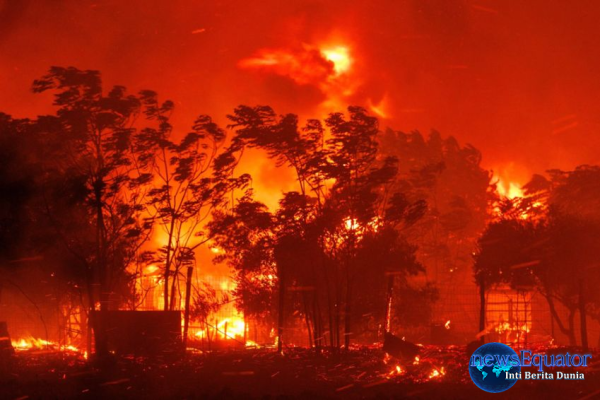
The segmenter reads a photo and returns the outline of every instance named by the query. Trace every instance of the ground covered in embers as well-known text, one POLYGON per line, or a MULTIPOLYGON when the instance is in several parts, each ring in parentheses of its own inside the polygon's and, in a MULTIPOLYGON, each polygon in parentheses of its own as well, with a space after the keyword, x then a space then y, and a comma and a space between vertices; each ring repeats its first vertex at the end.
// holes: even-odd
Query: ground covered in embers
POLYGON ((16 355, 12 367, 0 379, 0 399, 50 398, 142 398, 146 399, 171 398, 179 399, 188 398, 405 398, 437 399, 509 398, 549 398, 590 399, 600 397, 600 359, 594 354, 591 367, 578 369, 585 374, 585 381, 519 381, 508 391, 499 395, 487 394, 475 386, 470 379, 467 366, 468 356, 464 347, 452 346, 442 347, 424 346, 418 359, 402 360, 387 356, 379 349, 364 347, 337 354, 325 352, 318 357, 309 349, 289 348, 282 356, 271 350, 261 349, 199 354, 189 354, 184 360, 172 361, 132 357, 115 360, 113 365, 105 370, 96 369, 77 354, 49 352, 22 352, 16 355))

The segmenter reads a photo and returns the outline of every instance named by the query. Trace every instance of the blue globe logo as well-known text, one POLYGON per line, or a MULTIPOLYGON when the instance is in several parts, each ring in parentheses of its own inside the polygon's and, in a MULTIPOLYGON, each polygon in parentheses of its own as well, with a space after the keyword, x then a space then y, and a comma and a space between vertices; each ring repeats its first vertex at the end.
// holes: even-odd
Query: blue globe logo
POLYGON ((505 391, 509 389, 516 383, 517 379, 506 379, 506 372, 513 374, 520 372, 521 368, 513 357, 518 355, 515 351, 507 345, 500 343, 491 342, 483 345, 475 351, 469 360, 469 372, 472 380, 479 388, 487 392, 493 393, 497 393, 505 391), (487 366, 484 362, 487 355, 487 366), (491 355, 493 359, 488 356, 491 355))

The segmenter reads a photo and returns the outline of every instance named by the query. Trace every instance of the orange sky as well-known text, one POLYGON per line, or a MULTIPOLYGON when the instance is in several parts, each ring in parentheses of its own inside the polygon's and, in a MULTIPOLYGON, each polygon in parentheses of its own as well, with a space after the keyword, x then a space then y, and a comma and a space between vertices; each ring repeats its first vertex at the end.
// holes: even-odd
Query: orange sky
MULTIPOLYGON (((556 167, 569 169, 580 163, 598 163, 600 116, 600 48, 597 44, 600 2, 591 0, 567 1, 545 0, 511 1, 489 0, 298 1, 154 1, 70 0, 64 1, 0 0, 0 110, 19 116, 33 116, 48 110, 49 97, 28 92, 32 81, 54 64, 101 70, 106 84, 122 84, 134 91, 144 88, 154 89, 177 104, 176 125, 185 129, 197 114, 207 113, 224 122, 224 115, 239 104, 270 104, 278 111, 320 117, 324 109, 344 102, 382 109, 388 118, 381 123, 396 129, 428 131, 433 128, 476 146, 483 152, 485 166, 523 184, 529 173, 556 167), (243 62, 270 52, 299 55, 297 69, 249 67, 243 62), (320 51, 344 45, 353 61, 343 77, 322 59, 320 51)), ((253 163, 254 177, 275 195, 288 178, 273 171, 270 163, 253 163)))

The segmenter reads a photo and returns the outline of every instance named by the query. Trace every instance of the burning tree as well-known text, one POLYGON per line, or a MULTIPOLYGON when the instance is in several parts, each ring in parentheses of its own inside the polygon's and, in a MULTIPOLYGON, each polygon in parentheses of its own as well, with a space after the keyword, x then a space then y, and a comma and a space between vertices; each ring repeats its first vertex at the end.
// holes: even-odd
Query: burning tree
POLYGON ((140 134, 140 149, 151 149, 156 156, 151 164, 151 171, 153 175, 153 186, 149 193, 148 205, 151 210, 151 217, 161 229, 164 239, 161 247, 152 261, 163 266, 163 290, 164 310, 173 310, 180 306, 181 298, 180 294, 184 291, 184 342, 187 338, 189 323, 193 273, 196 259, 195 249, 208 241, 210 237, 201 230, 204 223, 211 213, 223 203, 225 195, 235 188, 243 188, 248 180, 248 176, 244 174, 236 179, 229 175, 235 160, 220 156, 219 151, 225 139, 225 132, 207 116, 199 116, 195 122, 192 132, 188 133, 180 142, 175 142, 172 137, 172 126, 168 120, 174 105, 169 101, 159 104, 155 92, 146 91, 140 94, 144 112, 148 119, 157 123, 157 127, 145 128, 140 134), (185 290, 179 287, 183 268, 187 270, 185 276, 185 290))
MULTIPOLYGON (((278 326, 281 351, 287 293, 301 293, 300 311, 305 317, 310 341, 318 350, 324 340, 325 324, 329 325, 329 345, 338 349, 343 342, 348 348, 354 317, 353 308, 362 274, 371 274, 375 271, 360 267, 359 255, 371 242, 362 240, 366 237, 390 234, 390 230, 414 223, 423 214, 424 202, 411 202, 399 193, 390 196, 387 188, 397 174, 397 160, 391 157, 379 162, 376 137, 379 132, 377 120, 358 107, 349 107, 349 120, 341 113, 331 114, 325 123, 332 136, 326 140, 324 126, 319 120, 309 120, 303 128, 299 128, 296 115, 277 116, 271 108, 261 106, 254 108, 240 106, 230 118, 236 131, 230 150, 240 152, 246 147, 262 149, 281 166, 292 168, 298 180, 299 191, 285 193, 274 216, 273 233, 268 242, 272 247, 272 252, 259 252, 261 261, 257 265, 272 257, 276 266, 278 287, 278 326)), ((384 269, 392 264, 391 259, 399 255, 395 251, 414 253, 414 247, 399 246, 388 253, 389 261, 379 264, 382 269, 374 273, 384 276, 384 269)), ((414 259, 405 265, 394 264, 399 275, 422 271, 414 259)), ((233 238, 222 229, 224 243, 233 238)), ((248 253, 239 255, 243 261, 252 256, 248 253)), ((271 221, 266 211, 261 211, 267 221, 271 221)), ((379 309, 385 310, 385 299, 379 309)), ((379 289, 385 293, 385 285, 379 289)), ((264 207, 260 204, 255 211, 264 207)))
POLYGON ((545 207, 532 207, 545 211, 545 218, 548 231, 547 257, 543 259, 544 265, 537 270, 543 292, 550 300, 549 304, 553 316, 562 331, 568 334, 571 342, 575 341, 573 321, 575 310, 579 311, 581 346, 588 348, 587 320, 588 310, 592 311, 592 316, 597 320, 600 301, 596 289, 600 281, 600 269, 596 260, 595 251, 600 241, 600 216, 598 212, 600 189, 600 167, 583 165, 572 171, 552 170, 548 172, 550 179, 537 176, 525 187, 533 205, 538 204, 545 200, 545 207), (569 329, 565 329, 551 303, 552 298, 558 299, 569 311, 569 329))
POLYGON ((273 251, 275 221, 265 205, 252 199, 251 192, 247 192, 230 211, 220 210, 213 213, 213 219, 208 226, 218 253, 214 260, 216 262, 226 261, 235 274, 237 286, 234 292, 238 309, 242 310, 245 318, 251 317, 268 323, 274 320, 273 305, 276 301, 274 297, 277 271, 275 267, 273 251))
POLYGON ((475 281, 479 287, 480 303, 479 330, 483 341, 483 335, 487 330, 485 314, 486 306, 486 292, 499 284, 506 284, 514 288, 533 288, 535 284, 535 278, 531 272, 531 267, 537 264, 540 256, 540 226, 535 225, 530 221, 504 218, 489 225, 478 242, 479 249, 475 257, 474 269, 475 281))
POLYGON ((571 345, 576 344, 574 315, 579 311, 582 346, 587 347, 587 310, 598 310, 598 299, 595 294, 600 275, 594 256, 597 245, 600 240, 600 225, 597 214, 597 198, 600 181, 600 170, 596 167, 581 166, 574 171, 550 171, 550 180, 538 175, 526 186, 525 197, 504 202, 500 218, 489 225, 479 242, 479 251, 475 258, 475 278, 481 292, 481 308, 480 329, 484 330, 485 291, 495 284, 506 283, 514 287, 525 287, 536 288, 546 299, 552 317, 563 334, 567 336, 571 345), (564 322, 554 302, 562 304, 567 310, 567 323, 564 322))
POLYGON ((383 154, 397 156, 399 171, 396 186, 413 200, 426 200, 428 206, 423 218, 410 229, 410 240, 419 246, 419 258, 430 267, 439 279, 443 279, 444 271, 437 271, 442 264, 454 273, 468 270, 471 263, 471 255, 477 239, 483 230, 489 217, 489 205, 492 198, 491 176, 489 172, 481 167, 482 154, 471 145, 461 146, 454 137, 444 138, 435 130, 426 138, 419 132, 406 133, 387 129, 381 137, 383 154))
MULTIPOLYGON (((475 328, 464 301, 458 301, 468 290, 464 284, 469 281, 472 264, 472 254, 491 214, 490 204, 493 199, 493 186, 491 182, 491 173, 481 166, 482 158, 480 151, 471 145, 462 145, 453 137, 444 137, 435 130, 426 136, 417 131, 409 133, 387 129, 380 138, 383 155, 397 156, 399 172, 392 190, 401 192, 412 201, 424 200, 428 203, 423 217, 405 232, 409 242, 417 246, 417 258, 427 267, 427 276, 436 282, 441 297, 455 301, 441 301, 434 305, 436 317, 444 322, 450 319, 465 333, 475 328)), ((421 321, 428 324, 433 321, 421 321)))
MULTIPOLYGON (((152 223, 144 216, 146 196, 152 176, 150 170, 154 157, 153 149, 142 145, 135 123, 140 111, 140 98, 126 93, 125 88, 117 86, 104 95, 99 73, 95 71, 82 71, 75 68, 52 67, 48 75, 34 82, 33 91, 39 93, 51 90, 55 93, 54 103, 58 108, 56 115, 37 119, 39 134, 47 137, 51 145, 47 149, 45 170, 48 186, 56 188, 59 183, 68 188, 67 196, 61 199, 57 191, 48 203, 47 211, 66 247, 80 262, 85 271, 83 283, 87 290, 88 307, 91 311, 111 309, 117 302, 118 286, 127 287, 127 268, 148 236, 152 223), (62 218, 61 210, 73 207, 79 211, 78 222, 62 218)), ((94 326, 96 351, 101 357, 107 353, 106 337, 101 326, 94 326)))

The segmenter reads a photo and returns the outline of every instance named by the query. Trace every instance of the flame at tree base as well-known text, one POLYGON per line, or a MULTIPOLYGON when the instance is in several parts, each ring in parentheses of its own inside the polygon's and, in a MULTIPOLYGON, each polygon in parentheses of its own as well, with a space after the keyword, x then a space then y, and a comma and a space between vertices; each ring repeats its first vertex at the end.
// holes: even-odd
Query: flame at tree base
POLYGON ((42 339, 31 337, 26 338, 14 339, 11 342, 11 343, 16 352, 31 351, 54 351, 67 352, 80 353, 79 348, 69 344, 61 344, 42 339))

